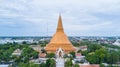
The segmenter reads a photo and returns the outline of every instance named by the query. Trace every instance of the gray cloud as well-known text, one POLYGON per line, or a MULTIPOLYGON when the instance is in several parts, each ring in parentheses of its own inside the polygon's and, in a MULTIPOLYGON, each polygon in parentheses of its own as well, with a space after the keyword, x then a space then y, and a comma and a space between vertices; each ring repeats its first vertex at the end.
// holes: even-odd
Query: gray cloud
POLYGON ((111 36, 116 35, 114 36, 119 36, 120 32, 120 28, 119 25, 120 25, 119 21, 120 13, 119 15, 120 7, 120 1, 118 0, 73 0, 75 1, 71 0, 0 0, 0 27, 1 33, 0 31, 1 36, 7 36, 5 35, 11 36, 13 35, 18 36, 22 36, 26 35, 31 36, 46 36, 47 34, 47 26, 48 28, 48 33, 49 35, 53 35, 56 29, 58 18, 59 13, 63 14, 62 15, 64 28, 65 28, 65 32, 69 35, 78 36, 86 35, 103 36, 107 36, 105 35, 111 36))

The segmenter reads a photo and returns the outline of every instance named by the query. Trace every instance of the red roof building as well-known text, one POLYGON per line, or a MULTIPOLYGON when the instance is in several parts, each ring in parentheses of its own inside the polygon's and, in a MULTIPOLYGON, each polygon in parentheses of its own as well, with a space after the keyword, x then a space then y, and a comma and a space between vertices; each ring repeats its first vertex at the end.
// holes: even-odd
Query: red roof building
POLYGON ((80 67, 101 67, 98 65, 80 65, 80 67))
POLYGON ((40 58, 45 58, 46 56, 46 54, 44 53, 42 53, 40 54, 39 55, 40 58))

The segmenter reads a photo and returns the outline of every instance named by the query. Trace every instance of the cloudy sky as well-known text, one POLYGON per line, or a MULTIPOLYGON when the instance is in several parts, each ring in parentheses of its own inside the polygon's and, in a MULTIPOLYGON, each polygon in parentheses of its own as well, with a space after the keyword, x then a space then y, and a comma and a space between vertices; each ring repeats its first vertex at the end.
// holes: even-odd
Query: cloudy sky
POLYGON ((52 36, 55 32, 57 26, 59 13, 61 13, 63 21, 63 25, 66 33, 68 36, 119 36, 120 34, 120 0, 0 0, 0 36, 48 36, 46 35, 52 36))

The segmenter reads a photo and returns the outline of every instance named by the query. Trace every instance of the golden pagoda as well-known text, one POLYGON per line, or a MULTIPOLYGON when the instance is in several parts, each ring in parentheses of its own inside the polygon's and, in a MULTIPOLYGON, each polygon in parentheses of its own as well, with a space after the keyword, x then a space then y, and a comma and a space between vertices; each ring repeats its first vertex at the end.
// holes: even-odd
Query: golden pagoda
POLYGON ((65 33, 64 34, 64 29, 63 28, 61 14, 59 17, 57 29, 56 33, 55 33, 50 41, 50 43, 46 45, 45 49, 47 52, 48 53, 55 53, 59 48, 63 50, 64 52, 65 53, 74 52, 77 50, 75 48, 69 40, 65 33))

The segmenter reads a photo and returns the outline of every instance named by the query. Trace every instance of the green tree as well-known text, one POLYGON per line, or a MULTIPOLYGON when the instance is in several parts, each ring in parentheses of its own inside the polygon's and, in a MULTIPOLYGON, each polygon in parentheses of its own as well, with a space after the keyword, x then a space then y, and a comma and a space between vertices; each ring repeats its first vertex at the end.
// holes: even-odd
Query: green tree
POLYGON ((29 63, 19 63, 18 67, 40 67, 40 65, 39 64, 29 63))
POLYGON ((86 57, 87 60, 92 64, 98 64, 99 63, 99 59, 98 58, 95 54, 96 53, 90 53, 92 54, 88 54, 86 57))
POLYGON ((49 58, 54 58, 55 56, 55 54, 53 53, 47 53, 46 57, 49 58))
POLYGON ((67 60, 65 63, 65 67, 72 67, 73 66, 72 61, 73 60, 67 60))
POLYGON ((55 60, 53 59, 47 59, 46 62, 46 67, 55 67, 55 60))
POLYGON ((41 62, 40 67, 46 67, 46 64, 44 63, 42 63, 41 62))
POLYGON ((91 52, 95 52, 95 51, 100 49, 101 47, 102 49, 102 46, 97 44, 89 44, 88 47, 88 51, 91 52))
POLYGON ((85 56, 87 56, 88 52, 89 51, 82 51, 81 54, 85 56))
POLYGON ((74 59, 75 57, 75 52, 70 52, 70 54, 71 54, 74 59))
POLYGON ((42 54, 43 53, 46 53, 46 50, 45 49, 41 49, 42 54))
POLYGON ((82 51, 83 50, 78 50, 77 53, 81 53, 82 51))
POLYGON ((79 64, 75 64, 74 67, 80 67, 79 64))
POLYGON ((21 55, 22 58, 24 63, 28 63, 30 58, 34 58, 32 59, 37 58, 38 58, 38 52, 37 52, 31 48, 29 47, 25 48, 24 48, 21 55))
POLYGON ((100 64, 100 67, 105 67, 104 64, 100 64))
POLYGON ((100 49, 95 51, 96 56, 99 58, 99 63, 102 63, 104 58, 105 58, 105 54, 107 53, 107 50, 103 48, 100 49))

